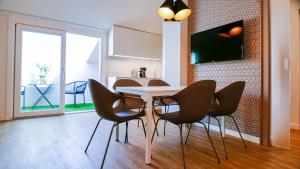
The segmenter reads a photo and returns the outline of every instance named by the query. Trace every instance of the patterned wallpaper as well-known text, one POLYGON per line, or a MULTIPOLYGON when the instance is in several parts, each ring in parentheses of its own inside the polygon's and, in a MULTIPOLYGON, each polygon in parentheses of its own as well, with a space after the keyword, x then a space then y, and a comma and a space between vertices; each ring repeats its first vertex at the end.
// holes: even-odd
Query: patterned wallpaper
MULTIPOLYGON (((216 80, 217 84, 217 88, 221 89, 233 82, 241 80, 246 81, 246 87, 241 101, 237 111, 234 115, 243 133, 259 137, 260 135, 261 107, 261 36, 261 29, 260 25, 261 19, 261 4, 260 0, 190 0, 189 5, 193 12, 189 19, 189 33, 191 34, 202 31, 240 20, 244 20, 244 60, 240 61, 231 61, 193 65, 189 65, 189 83, 199 80, 208 79, 216 80)), ((236 129, 231 120, 226 123, 226 128, 236 130, 236 129)))

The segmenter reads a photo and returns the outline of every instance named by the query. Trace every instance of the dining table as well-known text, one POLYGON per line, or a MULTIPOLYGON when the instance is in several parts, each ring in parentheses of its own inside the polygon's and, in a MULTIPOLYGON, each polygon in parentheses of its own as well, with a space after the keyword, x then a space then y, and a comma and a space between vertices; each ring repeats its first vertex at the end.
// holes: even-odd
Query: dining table
MULTIPOLYGON (((152 134, 154 130, 154 121, 152 115, 153 104, 152 106, 153 97, 158 96, 168 96, 173 95, 187 87, 185 86, 157 86, 153 87, 118 87, 116 88, 116 92, 121 93, 128 93, 138 95, 140 95, 142 99, 146 102, 146 133, 145 156, 145 163, 150 165, 151 161, 151 155, 152 145, 151 140, 152 134)), ((118 140, 119 131, 119 128, 117 125, 117 134, 116 136, 118 140)))

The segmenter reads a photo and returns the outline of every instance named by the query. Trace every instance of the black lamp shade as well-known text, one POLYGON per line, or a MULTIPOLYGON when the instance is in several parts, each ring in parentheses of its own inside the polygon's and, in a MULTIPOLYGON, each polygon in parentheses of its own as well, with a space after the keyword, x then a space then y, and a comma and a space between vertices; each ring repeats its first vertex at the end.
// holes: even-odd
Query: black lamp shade
POLYGON ((161 18, 169 20, 174 18, 175 15, 174 10, 174 4, 173 0, 166 0, 161 6, 158 10, 158 13, 161 18))
POLYGON ((181 0, 177 0, 175 3, 175 14, 174 19, 178 21, 182 20, 186 18, 191 15, 191 9, 181 0))

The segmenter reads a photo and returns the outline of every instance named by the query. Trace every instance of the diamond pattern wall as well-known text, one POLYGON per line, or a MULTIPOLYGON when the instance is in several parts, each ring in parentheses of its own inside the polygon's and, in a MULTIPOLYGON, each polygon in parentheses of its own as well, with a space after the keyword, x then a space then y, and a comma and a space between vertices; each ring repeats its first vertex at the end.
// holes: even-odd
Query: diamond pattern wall
MULTIPOLYGON (((234 115, 243 133, 259 137, 260 135, 261 107, 261 29, 260 25, 261 21, 261 4, 260 0, 190 0, 189 5, 193 12, 189 19, 189 33, 191 34, 203 31, 226 24, 240 20, 244 20, 244 60, 238 61, 231 61, 212 63, 207 63, 195 65, 189 65, 189 83, 200 80, 207 79, 211 79, 216 80, 218 89, 220 89, 235 81, 241 80, 246 81, 246 87, 244 93, 237 111, 234 115)), ((226 128, 236 130, 236 129, 231 120, 226 123, 226 128)))

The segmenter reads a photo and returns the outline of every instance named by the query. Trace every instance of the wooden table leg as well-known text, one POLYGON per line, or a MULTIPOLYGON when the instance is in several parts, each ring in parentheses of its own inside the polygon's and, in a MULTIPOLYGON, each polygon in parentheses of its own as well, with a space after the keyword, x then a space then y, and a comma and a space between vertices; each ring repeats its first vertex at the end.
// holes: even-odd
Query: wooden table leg
POLYGON ((148 97, 143 97, 144 100, 147 101, 146 116, 147 125, 146 128, 146 139, 145 156, 145 162, 146 164, 150 164, 151 162, 151 148, 152 146, 151 139, 153 131, 153 125, 152 108, 152 97, 150 96, 146 96, 148 97))
POLYGON ((226 126, 225 122, 226 118, 224 117, 225 116, 221 117, 221 122, 220 120, 221 125, 221 129, 223 137, 225 138, 226 136, 226 132, 225 131, 226 127, 225 124, 226 126))

